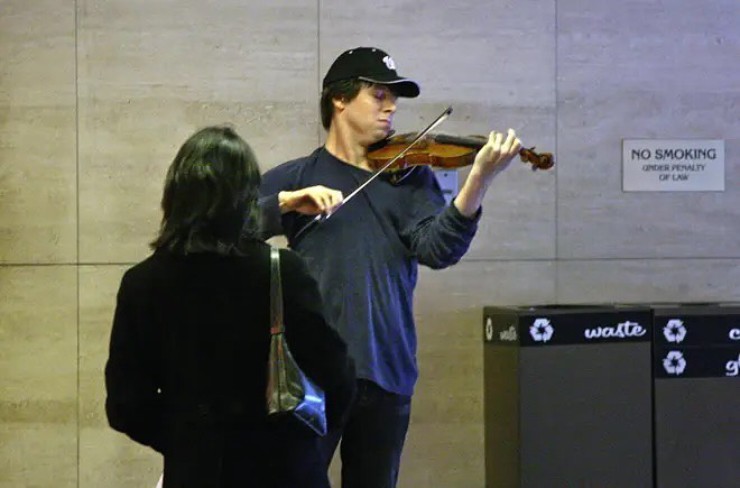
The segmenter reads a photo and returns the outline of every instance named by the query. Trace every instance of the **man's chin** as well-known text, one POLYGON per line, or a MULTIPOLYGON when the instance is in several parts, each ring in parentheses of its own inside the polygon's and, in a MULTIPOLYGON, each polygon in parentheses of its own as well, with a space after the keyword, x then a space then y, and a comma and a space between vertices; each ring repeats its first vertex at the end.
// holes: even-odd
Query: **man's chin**
POLYGON ((376 133, 376 135, 377 139, 373 142, 377 142, 380 141, 389 137, 395 133, 395 131, 389 126, 384 128, 380 128, 376 133))

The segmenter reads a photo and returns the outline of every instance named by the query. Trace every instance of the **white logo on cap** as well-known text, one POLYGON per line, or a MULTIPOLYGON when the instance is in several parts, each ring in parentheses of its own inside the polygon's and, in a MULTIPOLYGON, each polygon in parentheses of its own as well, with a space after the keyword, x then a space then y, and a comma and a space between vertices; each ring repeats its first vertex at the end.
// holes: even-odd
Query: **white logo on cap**
POLYGON ((386 55, 382 60, 386 66, 389 70, 396 70, 396 66, 394 60, 388 55, 386 55))

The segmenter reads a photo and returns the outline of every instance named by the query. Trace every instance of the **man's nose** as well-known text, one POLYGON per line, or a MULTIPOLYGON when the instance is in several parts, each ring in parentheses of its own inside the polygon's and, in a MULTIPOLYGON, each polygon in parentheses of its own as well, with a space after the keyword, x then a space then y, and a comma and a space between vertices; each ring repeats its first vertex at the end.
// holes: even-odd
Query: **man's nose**
POLYGON ((392 98, 389 97, 386 102, 384 110, 391 113, 395 113, 396 109, 397 109, 396 100, 392 98))

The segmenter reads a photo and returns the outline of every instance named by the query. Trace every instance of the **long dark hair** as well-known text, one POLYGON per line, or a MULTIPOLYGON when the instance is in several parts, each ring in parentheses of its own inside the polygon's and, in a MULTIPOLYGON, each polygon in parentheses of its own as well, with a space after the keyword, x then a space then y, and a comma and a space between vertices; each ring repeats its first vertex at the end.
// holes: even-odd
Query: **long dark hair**
POLYGON ((167 172, 161 204, 163 215, 158 236, 151 244, 151 248, 182 254, 201 252, 214 252, 220 254, 239 254, 239 245, 247 239, 256 239, 258 235, 259 209, 257 203, 260 174, 255 155, 247 143, 229 126, 211 126, 200 130, 187 139, 176 155, 167 172))

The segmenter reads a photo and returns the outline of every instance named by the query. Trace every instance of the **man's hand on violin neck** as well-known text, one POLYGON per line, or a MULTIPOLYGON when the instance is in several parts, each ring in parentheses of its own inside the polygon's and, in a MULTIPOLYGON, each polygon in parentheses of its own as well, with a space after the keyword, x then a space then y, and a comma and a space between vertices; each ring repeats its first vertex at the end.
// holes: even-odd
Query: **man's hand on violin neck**
POLYGON ((489 135, 487 143, 481 148, 477 154, 470 174, 488 179, 492 177, 507 167, 514 157, 517 156, 521 148, 521 142, 517 137, 514 129, 508 129, 507 133, 492 131, 489 135))
POLYGON ((469 217, 473 217, 480 207, 488 188, 496 175, 506 168, 519 151, 521 147, 521 143, 513 130, 510 128, 505 138, 503 133, 497 132, 491 132, 487 142, 477 153, 472 169, 454 201, 455 205, 462 215, 469 217))
POLYGON ((307 215, 330 214, 343 202, 343 195, 341 191, 336 190, 319 185, 292 191, 285 191, 279 192, 278 196, 279 206, 282 213, 286 213, 291 211, 295 211, 307 215))

